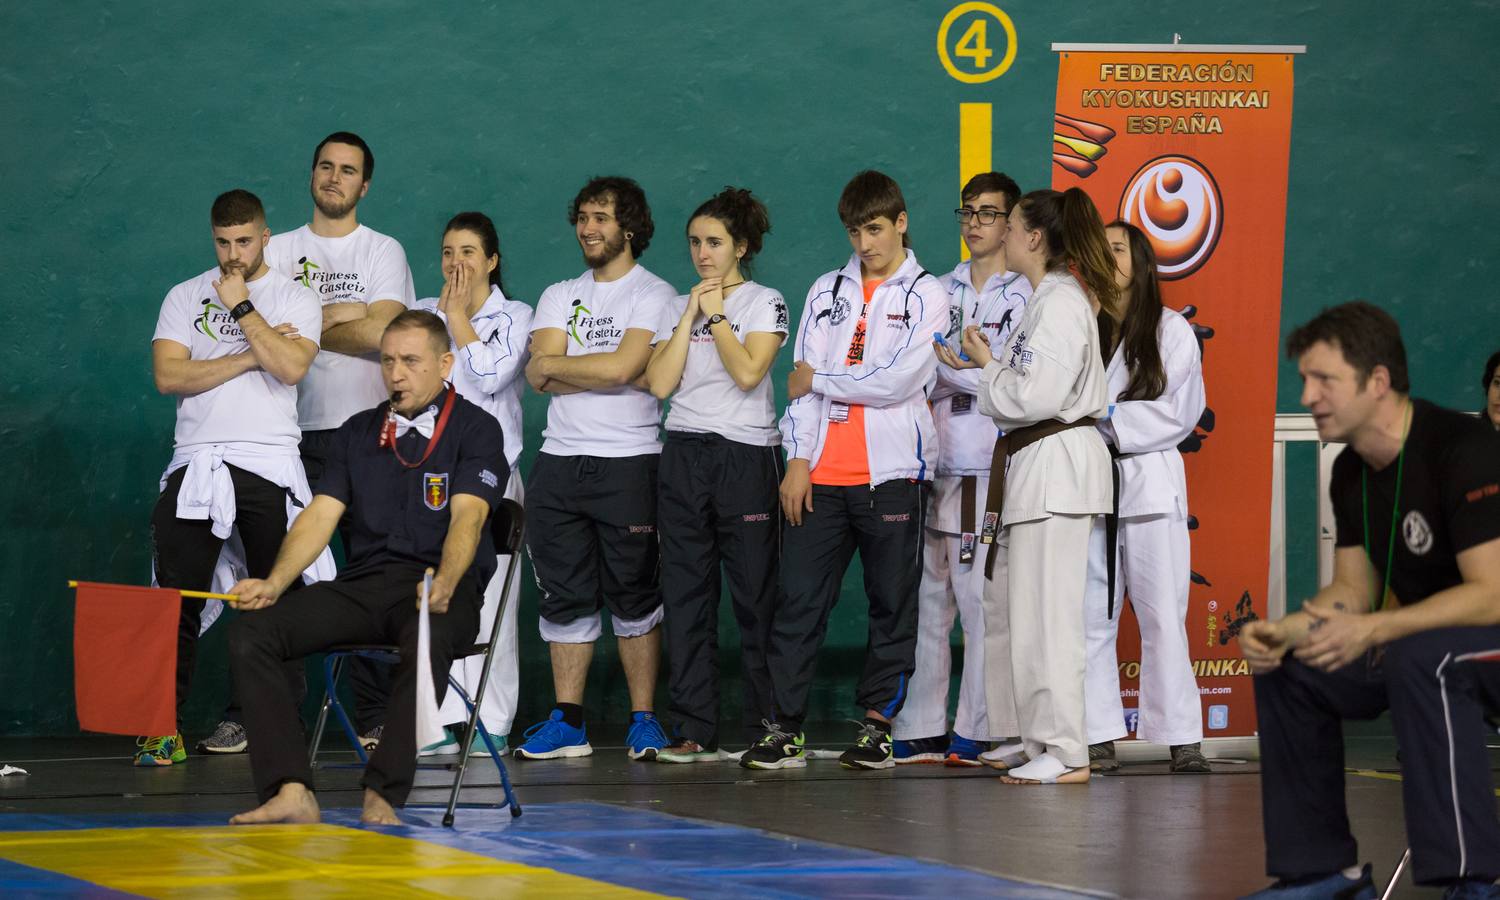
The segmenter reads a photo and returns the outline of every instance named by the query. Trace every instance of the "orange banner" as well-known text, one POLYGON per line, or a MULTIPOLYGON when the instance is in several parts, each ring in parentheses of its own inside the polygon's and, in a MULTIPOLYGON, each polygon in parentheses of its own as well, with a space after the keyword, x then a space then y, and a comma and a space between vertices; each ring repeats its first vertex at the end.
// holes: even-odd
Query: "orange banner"
MULTIPOLYGON (((1054 127, 1053 188, 1081 187, 1093 198, 1106 222, 1119 218, 1139 226, 1152 239, 1166 303, 1189 318, 1201 342, 1208 406, 1194 435, 1182 444, 1188 480, 1193 573, 1186 627, 1203 709, 1206 737, 1253 735, 1256 727, 1251 681, 1234 639, 1245 622, 1264 615, 1269 566, 1272 459, 1288 164, 1293 92, 1293 57, 1288 53, 1236 52, 1231 48, 1210 52, 1061 51, 1054 127)), ((1134 614, 1122 614, 1118 652, 1128 728, 1134 733, 1141 651, 1134 614)))

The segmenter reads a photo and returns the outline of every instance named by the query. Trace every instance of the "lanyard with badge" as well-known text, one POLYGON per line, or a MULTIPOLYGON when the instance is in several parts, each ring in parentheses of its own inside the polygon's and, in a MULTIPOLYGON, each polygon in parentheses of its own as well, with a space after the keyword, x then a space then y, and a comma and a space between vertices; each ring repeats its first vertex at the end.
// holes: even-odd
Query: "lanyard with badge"
MULTIPOLYGON (((1395 538, 1399 520, 1399 507, 1404 465, 1404 456, 1411 423, 1412 408, 1408 400, 1401 447, 1397 459, 1397 468, 1384 578, 1378 594, 1371 598, 1370 612, 1374 613, 1382 608, 1389 593, 1392 574, 1395 565, 1394 554, 1395 538)), ((1363 542, 1367 558, 1373 563, 1369 527, 1368 476, 1369 467, 1367 463, 1361 469, 1361 483, 1363 542)), ((1367 666, 1372 668, 1379 665, 1383 656, 1383 647, 1370 647, 1366 654, 1367 666)))
POLYGON ((451 384, 447 386, 446 397, 423 456, 415 461, 407 461, 401 454, 396 443, 396 413, 393 406, 389 407, 387 417, 380 434, 379 447, 389 446, 402 466, 409 469, 417 467, 424 463, 431 454, 443 433, 455 404, 456 390, 451 384))

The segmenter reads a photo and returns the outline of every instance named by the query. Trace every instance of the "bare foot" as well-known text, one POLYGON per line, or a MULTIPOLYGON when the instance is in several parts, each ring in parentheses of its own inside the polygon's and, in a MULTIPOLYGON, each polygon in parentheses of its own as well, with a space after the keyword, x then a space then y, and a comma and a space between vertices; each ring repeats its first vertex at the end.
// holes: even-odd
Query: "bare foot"
POLYGON ((283 823, 292 824, 315 824, 320 822, 320 811, 314 795, 307 786, 299 782, 284 782, 274 797, 256 809, 234 816, 229 823, 233 825, 283 823))
POLYGON ((364 804, 361 820, 361 824, 390 825, 398 825, 402 824, 391 805, 380 795, 371 789, 366 788, 364 796, 364 804))
POLYGON ((1087 783, 1090 779, 1090 770, 1087 766, 1078 768, 1068 769, 1054 778, 1043 780, 1020 778, 1007 775, 1001 776, 1001 782, 1008 784, 1021 784, 1025 785, 1046 784, 1076 784, 1087 783))

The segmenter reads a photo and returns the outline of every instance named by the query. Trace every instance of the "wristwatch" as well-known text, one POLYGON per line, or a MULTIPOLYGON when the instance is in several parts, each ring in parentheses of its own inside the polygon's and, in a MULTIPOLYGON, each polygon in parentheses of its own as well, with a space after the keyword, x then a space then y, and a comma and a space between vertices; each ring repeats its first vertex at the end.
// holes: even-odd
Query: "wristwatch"
POLYGON ((707 323, 710 328, 715 325, 727 320, 726 316, 722 314, 714 314, 708 318, 707 323))
POLYGON ((230 312, 231 319, 237 322, 245 316, 255 311, 250 299, 246 299, 231 309, 230 312))

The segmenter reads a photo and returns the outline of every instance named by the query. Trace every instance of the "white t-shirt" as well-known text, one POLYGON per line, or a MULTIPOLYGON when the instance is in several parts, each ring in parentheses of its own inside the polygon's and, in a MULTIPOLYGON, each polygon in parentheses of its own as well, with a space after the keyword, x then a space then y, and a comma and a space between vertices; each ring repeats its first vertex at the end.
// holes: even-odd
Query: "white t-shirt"
MULTIPOLYGON (((781 442, 774 402, 772 380, 768 375, 749 392, 740 389, 722 363, 705 315, 701 311, 695 320, 680 385, 672 396, 664 427, 668 431, 714 433, 735 441, 756 446, 778 446, 781 442)), ((757 332, 776 333, 784 345, 789 329, 787 306, 779 292, 749 280, 727 296, 723 311, 737 338, 743 343, 747 335, 757 332)), ((683 295, 675 300, 658 341, 668 340, 677 328, 690 297, 683 295)))
MULTIPOLYGON (((198 394, 178 397, 174 445, 176 450, 214 444, 253 445, 296 448, 301 437, 297 424, 296 386, 286 385, 268 372, 259 370, 243 373, 218 386, 198 394)), ((163 302, 152 340, 170 340, 187 347, 193 360, 203 360, 250 352, 249 342, 222 304, 212 284, 221 276, 217 266, 172 288, 163 302)), ((303 339, 318 343, 322 318, 315 294, 274 269, 247 284, 252 304, 271 327, 290 321, 303 339)))
MULTIPOLYGON (((638 264, 623 277, 607 284, 594 281, 592 269, 576 278, 549 286, 539 299, 531 331, 554 327, 566 333, 567 356, 615 351, 628 329, 640 329, 658 335, 677 295, 673 287, 638 264)), ((606 457, 625 457, 661 452, 658 431, 660 404, 649 392, 630 386, 551 396, 541 452, 561 456, 588 455, 606 457)))
MULTIPOLYGON (((414 285, 403 248, 396 240, 361 225, 344 237, 326 238, 315 235, 306 225, 291 232, 273 235, 266 250, 266 264, 314 291, 321 303, 360 302, 367 304, 380 300, 395 300, 410 308, 415 302, 414 285)), ((319 352, 297 392, 298 423, 304 432, 337 428, 352 414, 373 407, 387 398, 376 351, 356 357, 325 349, 319 352)))

